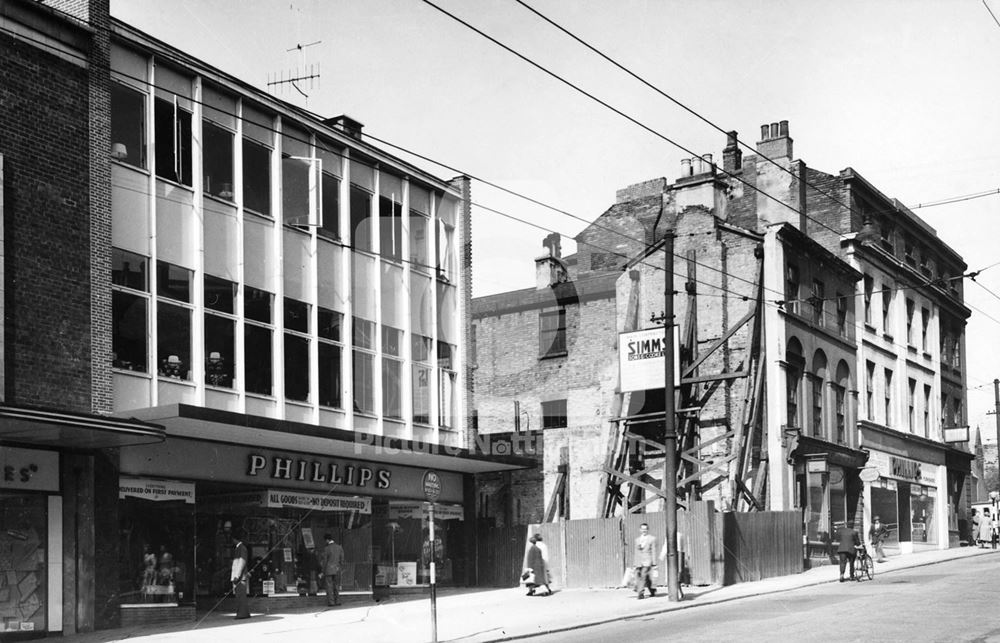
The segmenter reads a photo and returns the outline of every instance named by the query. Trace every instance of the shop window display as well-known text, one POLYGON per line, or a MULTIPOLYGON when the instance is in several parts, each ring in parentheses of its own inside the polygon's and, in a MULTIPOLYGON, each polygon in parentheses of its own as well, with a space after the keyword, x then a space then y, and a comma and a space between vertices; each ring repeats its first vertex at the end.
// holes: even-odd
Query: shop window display
POLYGON ((183 501, 159 501, 128 497, 122 500, 120 516, 120 566, 119 588, 122 604, 129 605, 156 603, 178 604, 191 602, 194 598, 192 572, 194 568, 193 527, 194 505, 183 501))
POLYGON ((234 494, 214 495, 210 492, 200 498, 197 521, 198 546, 198 595, 223 596, 230 588, 229 577, 233 552, 232 530, 235 525, 242 528, 250 560, 249 591, 250 596, 277 595, 316 595, 322 592, 323 585, 318 553, 323 547, 323 536, 328 533, 344 548, 346 561, 339 578, 340 590, 348 592, 371 592, 371 516, 357 511, 324 511, 287 507, 267 507, 265 491, 244 492, 234 494))
POLYGON ((436 564, 436 583, 444 585, 462 584, 464 577, 462 562, 464 558, 463 515, 462 507, 458 505, 436 504, 435 509, 435 535, 433 548, 429 539, 429 515, 427 502, 413 501, 393 501, 375 506, 373 524, 373 554, 376 565, 376 584, 397 587, 417 586, 429 583, 429 564, 432 558, 436 564))
POLYGON ((41 632, 47 628, 46 617, 47 592, 46 581, 46 528, 47 520, 45 495, 0 495, 0 524, 3 528, 0 532, 0 632, 41 632))

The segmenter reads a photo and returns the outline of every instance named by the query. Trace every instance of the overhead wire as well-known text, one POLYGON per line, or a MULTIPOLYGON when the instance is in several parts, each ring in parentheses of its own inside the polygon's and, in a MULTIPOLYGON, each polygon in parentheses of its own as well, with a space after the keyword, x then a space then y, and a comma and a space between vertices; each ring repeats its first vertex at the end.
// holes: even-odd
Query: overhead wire
MULTIPOLYGON (((404 152, 416 158, 464 175, 505 192, 572 218, 620 236, 636 243, 648 250, 657 245, 628 235, 612 228, 606 227, 507 188, 456 168, 370 134, 366 132, 366 137, 404 152)), ((272 124, 260 123, 212 105, 211 109, 226 115, 241 119, 262 129, 289 139, 308 144, 313 141, 280 131, 272 124)), ((326 147, 322 138, 317 136, 316 142, 324 151, 345 160, 373 169, 378 169, 378 164, 367 162, 363 159, 348 156, 339 150, 326 147)), ((565 236, 573 236, 534 224, 500 211, 474 202, 470 203, 476 207, 519 222, 550 232, 556 232, 565 236)), ((705 268, 750 285, 757 287, 755 282, 727 272, 719 267, 695 261, 695 265, 705 268)), ((171 91, 171 88, 161 87, 146 78, 134 76, 118 70, 113 70, 114 75, 132 80, 149 87, 171 91)), ((584 242, 586 245, 603 250, 627 260, 629 256, 617 250, 608 249, 598 245, 584 242)), ((727 290, 714 284, 699 282, 732 294, 743 299, 749 299, 748 295, 727 290)), ((794 208, 759 188, 754 189, 781 204, 794 210, 794 208)), ((663 270, 662 266, 654 265, 644 261, 639 261, 658 270, 663 270)), ((205 105, 203 101, 185 97, 193 103, 205 105)), ((45 42, 28 38, 39 45, 50 46, 45 42)), ((773 294, 784 295, 781 291, 768 288, 773 294)), ((84 61, 87 57, 76 55, 80 59, 84 61)), ((685 276, 678 273, 673 273, 680 278, 685 276)), ((839 232, 827 226, 828 229, 839 234, 839 232)), ((0 31, 10 31, 1 27, 0 31)), ((682 258, 675 254, 673 258, 682 258)), ((25 37, 19 33, 18 37, 25 37)), ((989 192, 982 195, 993 194, 989 192)))

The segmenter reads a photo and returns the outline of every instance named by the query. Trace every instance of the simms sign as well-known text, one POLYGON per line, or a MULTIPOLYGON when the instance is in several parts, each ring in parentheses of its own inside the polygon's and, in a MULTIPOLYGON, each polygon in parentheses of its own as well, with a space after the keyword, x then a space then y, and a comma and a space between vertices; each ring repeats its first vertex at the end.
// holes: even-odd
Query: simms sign
MULTIPOLYGON (((660 388, 664 387, 664 355, 666 348, 666 333, 664 328, 660 327, 619 334, 620 392, 660 388)), ((677 345, 678 335, 675 327, 674 338, 674 381, 679 383, 679 365, 677 345)))

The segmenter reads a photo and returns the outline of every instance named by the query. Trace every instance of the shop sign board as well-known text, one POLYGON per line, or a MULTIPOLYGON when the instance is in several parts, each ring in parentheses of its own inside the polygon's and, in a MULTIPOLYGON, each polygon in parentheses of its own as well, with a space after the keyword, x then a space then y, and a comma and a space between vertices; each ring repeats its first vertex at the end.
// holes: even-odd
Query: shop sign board
POLYGON ((287 491, 281 490, 268 490, 265 494, 264 506, 272 508, 293 508, 308 509, 318 511, 357 511, 362 514, 371 514, 371 497, 352 497, 287 491))
POLYGON ((867 467, 862 469, 859 473, 859 478, 864 482, 873 482, 879 478, 879 470, 874 467, 867 467))
POLYGON ((59 492, 59 452, 21 448, 0 446, 0 490, 11 491, 42 491, 59 492))
MULTIPOLYGON (((287 488, 324 494, 330 491, 344 495, 411 497, 422 492, 425 468, 312 454, 305 454, 238 445, 209 445, 195 440, 173 439, 154 445, 138 445, 121 451, 121 472, 126 475, 199 480, 209 478, 217 482, 229 482, 253 485, 258 488, 287 488)), ((438 470, 437 474, 441 482, 440 502, 463 502, 462 473, 438 470)))
POLYGON ((877 469, 881 477, 897 479, 934 487, 937 483, 936 476, 936 465, 872 450, 870 454, 868 465, 877 469))
POLYGON ((195 487, 194 483, 169 480, 160 480, 126 477, 122 476, 119 483, 119 498, 134 497, 154 501, 174 501, 181 500, 187 504, 195 504, 195 487))
MULTIPOLYGON (((428 506, 425 502, 413 501, 390 501, 388 511, 388 517, 395 520, 408 518, 421 520, 426 522, 428 514, 428 506)), ((435 504, 435 521, 448 520, 464 520, 464 510, 461 505, 435 504)))
MULTIPOLYGON (((620 391, 624 392, 663 388, 665 383, 664 358, 667 347, 666 330, 662 327, 627 332, 619 334, 620 391)), ((675 383, 680 383, 678 340, 679 336, 676 326, 673 334, 674 378, 675 383)))

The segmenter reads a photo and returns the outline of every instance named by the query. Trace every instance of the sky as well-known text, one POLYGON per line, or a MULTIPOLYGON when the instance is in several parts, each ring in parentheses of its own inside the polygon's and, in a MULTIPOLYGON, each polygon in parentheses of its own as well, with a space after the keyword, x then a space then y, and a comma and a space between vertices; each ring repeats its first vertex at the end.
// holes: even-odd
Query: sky
MULTIPOLYGON (((395 152, 444 179, 463 173, 473 177, 473 296, 480 296, 534 285, 534 262, 549 231, 562 233, 564 255, 575 251, 571 238, 614 203, 616 189, 656 177, 678 178, 681 159, 710 152, 719 162, 726 137, 718 130, 601 59, 514 0, 432 0, 438 6, 630 117, 612 111, 420 0, 111 0, 111 15, 262 90, 275 76, 305 75, 311 64, 321 77, 301 93, 286 85, 272 88, 273 95, 325 117, 346 114, 363 123, 366 134, 435 160, 438 166, 395 152), (486 180, 563 212, 545 208, 485 184, 486 180)), ((736 130, 750 146, 758 140, 761 124, 788 120, 796 158, 830 174, 850 166, 883 192, 909 206, 979 275, 965 282, 966 303, 973 312, 966 329, 969 424, 991 442, 998 436, 993 380, 1000 377, 1000 245, 997 240, 1000 193, 925 208, 920 206, 1000 189, 1000 0, 838 0, 702 0, 523 0, 527 4, 725 131, 736 130)))

